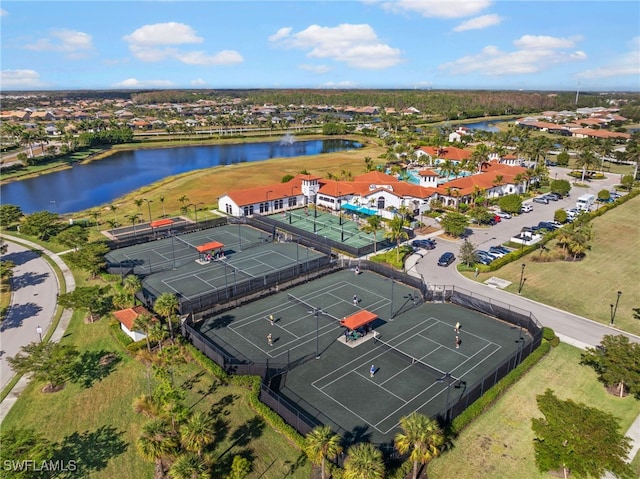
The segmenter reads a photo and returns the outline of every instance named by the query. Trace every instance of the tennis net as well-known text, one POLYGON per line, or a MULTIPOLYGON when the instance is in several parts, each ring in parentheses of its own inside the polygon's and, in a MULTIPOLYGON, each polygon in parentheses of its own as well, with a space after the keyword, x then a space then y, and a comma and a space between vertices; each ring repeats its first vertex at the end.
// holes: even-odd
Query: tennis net
POLYGON ((174 235, 174 238, 178 241, 183 243, 187 245, 191 248, 196 248, 196 246, 184 240, 178 236, 176 235, 174 235))
POLYGON ((406 360, 412 365, 415 365, 421 367, 442 378, 449 376, 454 383, 461 380, 453 376, 418 359, 383 341, 379 338, 379 334, 374 333, 374 343, 386 350, 396 354, 406 360))
POLYGON ((328 312, 321 308, 316 307, 305 301, 292 295, 292 294, 288 293, 287 296, 288 299, 293 302, 301 305, 308 309, 309 312, 313 313, 317 312, 322 315, 325 315, 337 321, 341 321, 341 319, 335 316, 328 313, 328 312))
POLYGON ((242 275, 246 275, 252 278, 256 278, 256 276, 251 274, 246 271, 239 268, 222 259, 218 258, 217 262, 218 261, 221 265, 228 266, 233 270, 241 274, 242 275))
POLYGON ((330 225, 330 229, 333 231, 338 233, 346 239, 349 239, 354 233, 349 230, 345 230, 344 227, 334 225, 330 225))

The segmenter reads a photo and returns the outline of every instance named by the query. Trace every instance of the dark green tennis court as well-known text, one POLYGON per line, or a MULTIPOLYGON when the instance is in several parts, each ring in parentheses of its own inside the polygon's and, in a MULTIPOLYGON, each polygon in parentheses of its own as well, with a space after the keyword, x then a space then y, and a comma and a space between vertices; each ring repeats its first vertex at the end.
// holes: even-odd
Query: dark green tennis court
MULTIPOLYGON (((368 234, 360 230, 361 225, 364 224, 364 220, 360 219, 357 215, 345 215, 341 218, 332 214, 320 211, 315 212, 313 209, 295 209, 285 213, 269 215, 270 219, 275 220, 286 225, 290 225, 297 228, 356 248, 360 248, 375 242, 373 234, 368 234)), ((383 232, 381 230, 378 234, 378 242, 382 239, 383 232)))
POLYGON ((192 326, 214 342, 224 354, 257 362, 268 361, 272 364, 298 364, 271 385, 302 416, 327 424, 342 435, 364 434, 372 442, 386 442, 392 439, 400 418, 416 410, 431 416, 441 415, 470 387, 515 355, 531 339, 527 332, 504 322, 451 304, 422 303, 416 290, 367 270, 356 276, 352 271, 342 270, 197 323, 192 326), (377 319, 368 325, 371 330, 355 341, 347 341, 340 320, 362 310, 372 312, 377 319), (462 323, 459 332, 453 332, 456 322, 462 323), (371 377, 370 371, 372 364, 376 373, 371 377), (456 336, 461 339, 456 348, 456 336), (354 304, 353 295, 359 300, 354 304))

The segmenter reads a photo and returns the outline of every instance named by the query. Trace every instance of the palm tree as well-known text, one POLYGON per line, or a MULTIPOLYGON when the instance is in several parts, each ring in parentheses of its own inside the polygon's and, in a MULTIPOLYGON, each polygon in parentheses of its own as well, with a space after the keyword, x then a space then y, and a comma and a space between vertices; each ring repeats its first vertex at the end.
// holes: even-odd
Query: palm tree
POLYGON ((385 472, 382 453, 370 443, 360 443, 350 447, 347 453, 347 458, 344 464, 344 479, 380 479, 384 478, 385 472))
POLYGON ((136 214, 126 215, 125 214, 125 218, 129 219, 132 225, 134 232, 134 236, 137 236, 137 233, 135 225, 139 222, 139 219, 140 213, 134 213, 136 214))
POLYGON ((130 295, 133 303, 135 306, 135 296, 138 292, 142 290, 142 284, 140 280, 136 275, 130 274, 125 277, 123 283, 123 289, 126 293, 130 295))
POLYGON ((113 212, 114 216, 114 220, 117 226, 117 217, 115 213, 115 212, 118 208, 116 205, 112 204, 110 204, 109 207, 110 211, 113 212))
POLYGON ((157 342, 160 351, 162 351, 162 345, 164 340, 167 336, 167 331, 165 326, 158 321, 154 321, 149 327, 147 331, 148 336, 150 341, 157 342))
POLYGON ((182 207, 189 203, 189 198, 186 196, 188 195, 183 195, 177 199, 181 203, 182 207))
POLYGON ((108 219, 110 220, 107 220, 107 224, 110 226, 110 230, 111 234, 113 234, 113 230, 118 226, 117 221, 112 219, 108 219))
POLYGON ((151 351, 149 335, 149 329, 151 326, 153 318, 150 314, 140 314, 134 321, 132 325, 135 331, 144 332, 147 348, 149 352, 151 351))
POLYGON ((133 402, 133 408, 134 412, 138 414, 142 414, 147 417, 152 418, 158 418, 162 413, 161 407, 158 402, 153 396, 144 394, 143 395, 136 397, 133 402))
POLYGON ((173 314, 179 310, 179 303, 177 298, 174 294, 168 293, 162 293, 156 300, 154 304, 154 310, 159 314, 166 319, 169 327, 170 335, 172 341, 174 337, 172 325, 172 318, 173 314))
POLYGON ((417 479, 418 467, 418 463, 424 465, 440 454, 445 438, 443 433, 437 422, 433 419, 418 413, 413 414, 400 418, 400 426, 403 432, 397 433, 394 440, 396 449, 402 454, 410 453, 409 459, 413 461, 413 479, 417 479))
POLYGON ((164 195, 159 197, 159 201, 161 202, 163 210, 163 217, 166 217, 165 204, 164 206, 165 197, 164 195))
POLYGON ((340 437, 332 432, 330 426, 318 426, 308 433, 304 441, 303 450, 313 464, 321 464, 321 478, 325 479, 325 461, 327 458, 332 459, 342 452, 342 448, 340 444, 340 437))
POLYGON ((171 479, 207 479, 211 477, 209 464, 204 459, 193 453, 188 452, 178 456, 169 469, 168 474, 171 479))
POLYGON ((214 438, 213 428, 214 424, 211 416, 201 412, 194 412, 185 423, 180 426, 181 443, 185 449, 196 454, 198 458, 203 458, 203 450, 213 442, 214 438))
POLYGON ((359 228, 367 234, 373 234, 374 238, 374 254, 377 250, 377 232, 385 228, 382 223, 382 218, 378 215, 373 215, 368 217, 366 223, 359 228))
POLYGON ((156 472, 156 477, 164 477, 164 460, 172 456, 176 451, 178 444, 177 437, 172 431, 169 425, 162 419, 157 419, 148 422, 142 426, 142 433, 137 441, 137 446, 140 453, 144 459, 155 462, 156 472))
POLYGON ((141 209, 141 205, 142 205, 144 200, 139 198, 138 198, 134 200, 134 204, 138 207, 139 214, 142 215, 141 209))
POLYGON ((408 233, 404 229, 404 219, 400 216, 395 216, 389 223, 389 228, 385 234, 385 237, 391 241, 396 243, 397 256, 396 260, 399 261, 400 243, 404 240, 408 239, 408 233))
POLYGON ((100 215, 100 211, 98 210, 93 210, 89 211, 89 216, 93 219, 97 230, 98 228, 99 222, 98 224, 98 219, 100 215))

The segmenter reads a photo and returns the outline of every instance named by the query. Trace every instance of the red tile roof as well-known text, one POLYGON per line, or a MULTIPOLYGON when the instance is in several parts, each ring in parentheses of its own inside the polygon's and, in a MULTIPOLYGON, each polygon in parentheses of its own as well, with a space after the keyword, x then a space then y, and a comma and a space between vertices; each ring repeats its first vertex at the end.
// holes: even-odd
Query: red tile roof
POLYGON ((114 317, 130 331, 134 330, 133 329, 133 324, 140 315, 147 314, 152 315, 144 306, 136 306, 134 307, 121 310, 113 312, 114 317))
POLYGON ((462 161, 467 159, 471 157, 472 153, 471 151, 458 148, 452 146, 442 147, 422 146, 417 149, 427 154, 433 158, 438 158, 447 160, 458 161, 462 161))

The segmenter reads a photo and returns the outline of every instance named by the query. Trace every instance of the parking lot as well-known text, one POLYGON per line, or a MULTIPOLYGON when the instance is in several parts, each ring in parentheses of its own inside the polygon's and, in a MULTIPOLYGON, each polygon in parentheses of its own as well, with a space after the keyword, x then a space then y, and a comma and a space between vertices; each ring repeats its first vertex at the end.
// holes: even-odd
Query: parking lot
MULTIPOLYGON (((523 227, 531 227, 543 221, 553 221, 555 210, 574 208, 578 197, 587 193, 597 194, 602 188, 613 192, 620 179, 620 175, 608 175, 607 179, 588 182, 588 188, 573 186, 569 197, 563 198, 557 201, 551 201, 547 204, 534 203, 529 199, 524 202, 533 204, 533 211, 514 216, 510 219, 503 219, 493 226, 477 227, 470 228, 467 237, 474 245, 477 250, 487 250, 492 246, 502 244, 509 241, 511 237, 519 233, 523 227)), ((429 271, 424 280, 432 284, 451 284, 451 274, 448 270, 455 268, 462 240, 449 240, 438 235, 435 250, 417 249, 417 262, 413 267, 417 269, 417 264, 421 265, 419 269, 429 271), (437 267, 439 257, 446 251, 452 251, 456 256, 456 261, 448 267, 437 267)), ((550 170, 550 179, 567 179, 573 185, 574 179, 566 175, 568 169, 553 167, 550 170)), ((601 205, 596 201, 592 209, 597 209, 601 205)))

